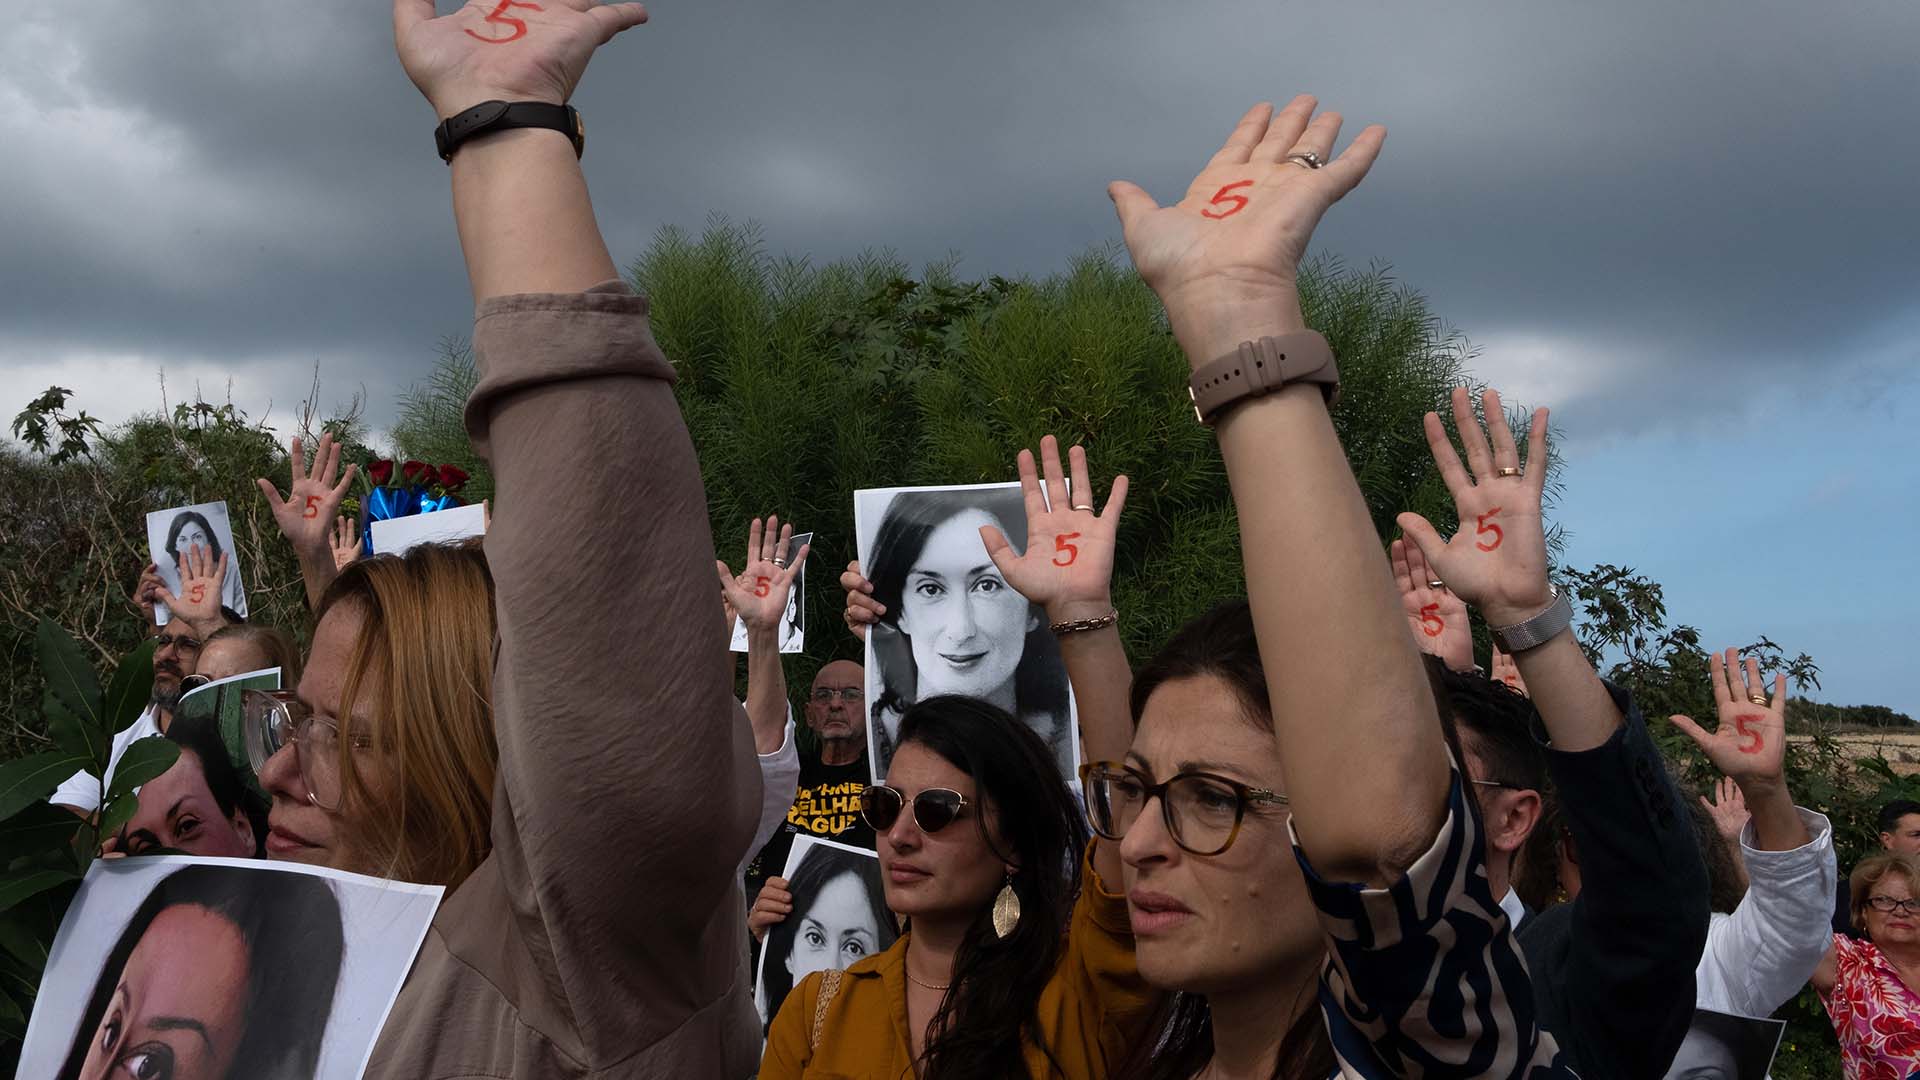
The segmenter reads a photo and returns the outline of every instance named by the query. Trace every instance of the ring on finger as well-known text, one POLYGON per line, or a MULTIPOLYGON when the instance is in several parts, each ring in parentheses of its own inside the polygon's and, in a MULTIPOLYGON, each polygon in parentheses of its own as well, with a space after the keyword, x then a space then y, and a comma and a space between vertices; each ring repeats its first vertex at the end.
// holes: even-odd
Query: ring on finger
POLYGON ((780 569, 785 569, 788 565, 788 561, 784 558, 776 558, 772 561, 776 567, 780 569))
POLYGON ((1327 163, 1318 153, 1312 150, 1306 150, 1287 155, 1286 161, 1300 165, 1310 170, 1318 170, 1327 163))
POLYGON ((1749 695, 1748 700, 1752 703, 1759 706, 1766 707, 1770 705, 1770 700, 1766 694, 1757 693, 1749 695))
POLYGON ((1095 512, 1095 507, 1090 504, 1072 504, 1071 509, 1078 511, 1095 512))
POLYGON ((1427 583, 1429 588, 1438 589, 1444 589, 1445 585, 1443 581, 1439 579, 1430 579, 1427 583))
POLYGON ((1516 466, 1505 466, 1496 469, 1496 476, 1501 478, 1512 477, 1519 477, 1524 476, 1524 468, 1516 466))

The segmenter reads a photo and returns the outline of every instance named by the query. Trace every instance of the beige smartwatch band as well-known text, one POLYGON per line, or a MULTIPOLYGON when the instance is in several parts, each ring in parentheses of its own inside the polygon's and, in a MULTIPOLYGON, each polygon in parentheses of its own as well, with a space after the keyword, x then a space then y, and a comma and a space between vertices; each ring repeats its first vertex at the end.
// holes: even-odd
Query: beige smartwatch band
POLYGON ((1314 330, 1302 330, 1279 336, 1270 336, 1239 344, 1236 350, 1197 369, 1189 380, 1189 390, 1198 422, 1211 427, 1226 410, 1246 398, 1263 396, 1293 382, 1319 383, 1330 406, 1337 396, 1339 378, 1335 359, 1324 337, 1314 330))

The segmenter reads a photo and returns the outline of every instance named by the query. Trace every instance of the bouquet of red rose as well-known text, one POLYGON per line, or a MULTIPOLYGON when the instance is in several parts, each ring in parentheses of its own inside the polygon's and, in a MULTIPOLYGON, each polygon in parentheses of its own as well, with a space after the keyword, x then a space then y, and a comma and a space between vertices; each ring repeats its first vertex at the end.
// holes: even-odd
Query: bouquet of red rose
POLYGON ((373 521, 410 516, 464 505, 457 493, 469 480, 469 474, 457 466, 449 464, 433 465, 416 460, 408 460, 399 465, 400 482, 394 484, 395 462, 391 459, 380 459, 370 463, 363 472, 370 482, 363 521, 366 551, 373 552, 371 525, 373 521))

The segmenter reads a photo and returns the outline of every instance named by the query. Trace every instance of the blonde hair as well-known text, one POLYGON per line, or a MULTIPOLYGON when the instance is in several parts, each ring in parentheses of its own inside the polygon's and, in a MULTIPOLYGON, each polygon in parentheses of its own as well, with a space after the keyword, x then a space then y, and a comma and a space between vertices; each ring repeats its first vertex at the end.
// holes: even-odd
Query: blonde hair
POLYGON ((375 556, 351 563, 329 587, 318 606, 317 617, 348 604, 364 619, 349 661, 337 714, 343 826, 353 839, 383 865, 384 876, 453 888, 475 869, 490 851, 491 802, 498 754, 491 714, 492 653, 494 636, 493 583, 478 540, 459 545, 422 544, 398 556, 375 556), (370 745, 396 777, 397 797, 375 798, 356 761, 354 742, 370 745), (362 720, 354 708, 364 693, 370 706, 362 720))
POLYGON ((1849 878, 1851 923, 1857 929, 1864 929, 1863 916, 1872 888, 1889 874, 1897 874, 1907 882, 1910 891, 1920 894, 1920 861, 1909 855, 1893 852, 1881 852, 1864 858, 1856 865, 1849 878))
POLYGON ((222 641, 233 640, 243 642, 259 651, 268 661, 268 666, 281 668, 281 684, 284 688, 297 686, 301 671, 300 654, 291 636, 279 628, 255 623, 237 623, 223 626, 207 637, 203 647, 222 641))

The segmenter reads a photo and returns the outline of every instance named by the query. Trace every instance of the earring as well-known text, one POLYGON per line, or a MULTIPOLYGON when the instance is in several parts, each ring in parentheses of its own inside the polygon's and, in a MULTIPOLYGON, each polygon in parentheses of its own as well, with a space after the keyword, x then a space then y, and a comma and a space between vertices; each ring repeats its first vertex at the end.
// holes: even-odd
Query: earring
POLYGON ((1021 915, 1021 906, 1019 898, 1012 885, 1013 876, 1010 871, 1006 876, 1005 883, 995 899, 992 911, 992 921, 996 935, 1001 939, 1007 938, 1017 926, 1021 915))

